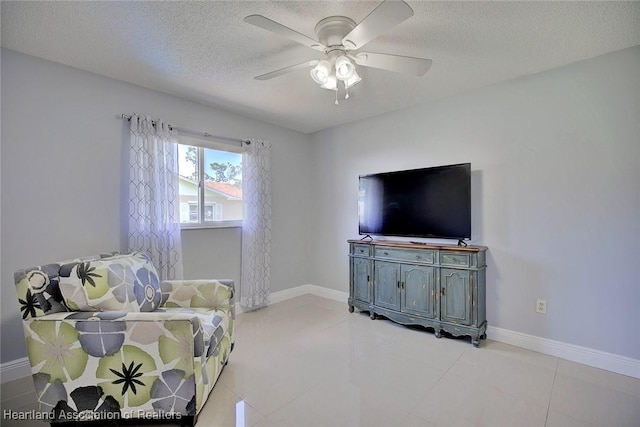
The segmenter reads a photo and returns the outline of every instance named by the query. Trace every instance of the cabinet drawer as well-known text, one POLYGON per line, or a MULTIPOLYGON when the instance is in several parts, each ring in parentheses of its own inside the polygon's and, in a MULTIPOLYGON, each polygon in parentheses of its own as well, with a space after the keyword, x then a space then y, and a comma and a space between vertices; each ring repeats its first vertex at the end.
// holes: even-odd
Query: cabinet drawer
POLYGON ((366 256, 370 256, 370 250, 371 246, 367 244, 353 244, 352 247, 352 254, 357 255, 366 256))
POLYGON ((378 258, 392 259, 406 261, 411 261, 430 264, 434 263, 434 250, 417 250, 383 247, 375 247, 375 257, 378 258))
POLYGON ((461 266, 470 267, 470 260, 471 254, 463 252, 440 252, 440 264, 444 266, 444 265, 451 266, 461 266))

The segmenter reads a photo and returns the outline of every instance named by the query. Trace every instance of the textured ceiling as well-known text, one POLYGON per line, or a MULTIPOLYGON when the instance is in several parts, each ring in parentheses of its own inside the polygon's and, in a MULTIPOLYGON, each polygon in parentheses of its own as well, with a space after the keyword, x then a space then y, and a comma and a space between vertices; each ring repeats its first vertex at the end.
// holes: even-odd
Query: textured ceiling
POLYGON ((334 106, 334 92, 318 88, 305 69, 267 81, 257 81, 252 77, 283 67, 319 58, 322 54, 242 21, 249 14, 261 14, 313 38, 315 25, 322 18, 333 15, 344 15, 359 23, 380 2, 358 1, 323 1, 87 2, 1 2, 1 40, 4 47, 224 109, 304 132, 312 132, 563 65, 640 44, 640 2, 445 2, 407 1, 416 14, 368 44, 364 50, 433 59, 432 69, 420 78, 374 69, 357 68, 364 81, 352 89, 350 99, 334 106))

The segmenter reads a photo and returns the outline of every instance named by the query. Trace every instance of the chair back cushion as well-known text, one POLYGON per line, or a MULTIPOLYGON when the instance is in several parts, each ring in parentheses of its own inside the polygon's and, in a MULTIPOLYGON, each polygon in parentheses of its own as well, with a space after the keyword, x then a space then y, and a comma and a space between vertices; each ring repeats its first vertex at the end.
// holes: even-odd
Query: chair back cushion
POLYGON ((33 318, 52 313, 69 311, 63 301, 63 297, 59 288, 59 274, 61 266, 73 262, 79 262, 112 257, 119 254, 118 252, 113 252, 80 258, 70 261, 66 261, 48 264, 19 270, 14 273, 14 277, 18 299, 23 320, 33 318))
POLYGON ((160 283, 155 269, 147 254, 140 252, 134 252, 130 254, 119 255, 107 258, 68 263, 61 266, 59 273, 59 287, 66 305, 70 309, 74 311, 108 311, 131 312, 146 312, 153 311, 160 306, 161 298, 160 283))

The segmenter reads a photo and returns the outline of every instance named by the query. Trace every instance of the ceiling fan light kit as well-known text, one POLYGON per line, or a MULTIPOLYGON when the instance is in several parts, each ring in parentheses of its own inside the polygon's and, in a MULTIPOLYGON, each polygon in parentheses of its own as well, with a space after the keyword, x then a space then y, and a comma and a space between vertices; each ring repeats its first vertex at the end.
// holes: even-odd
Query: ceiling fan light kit
POLYGON ((320 20, 315 27, 317 41, 261 15, 252 15, 245 17, 244 21, 256 26, 283 36, 306 46, 324 53, 324 59, 309 61, 257 76, 257 80, 267 80, 302 68, 313 67, 310 72, 311 78, 322 88, 336 91, 335 105, 339 105, 338 100, 338 81, 343 82, 345 90, 345 99, 349 99, 349 88, 361 81, 356 69, 356 65, 419 76, 424 75, 430 67, 432 61, 427 59, 379 53, 355 52, 384 32, 412 16, 414 11, 403 1, 385 0, 358 24, 349 18, 341 16, 332 16, 320 20))
POLYGON ((327 53, 327 59, 319 61, 315 67, 311 69, 310 74, 313 80, 322 88, 336 91, 336 96, 335 105, 339 105, 338 96, 338 81, 342 81, 345 89, 345 99, 349 99, 349 88, 361 81, 361 77, 357 74, 354 63, 349 59, 341 49, 336 49, 327 53))
POLYGON ((345 55, 341 55, 337 57, 335 65, 336 73, 336 77, 341 80, 346 81, 354 75, 355 71, 355 66, 345 55))
POLYGON ((326 84, 328 81, 331 73, 332 65, 328 60, 322 60, 311 70, 310 74, 313 79, 317 84, 322 85, 326 84))

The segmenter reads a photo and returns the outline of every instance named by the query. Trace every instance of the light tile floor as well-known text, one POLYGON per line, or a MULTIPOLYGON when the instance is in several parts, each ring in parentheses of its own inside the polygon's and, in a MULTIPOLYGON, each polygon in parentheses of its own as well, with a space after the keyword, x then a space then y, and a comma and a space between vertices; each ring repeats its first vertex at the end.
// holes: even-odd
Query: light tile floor
MULTIPOLYGON (((371 321, 366 313, 348 313, 346 304, 308 295, 269 306, 264 309, 238 315, 235 350, 199 417, 197 427, 254 426, 258 427, 395 426, 403 427, 466 426, 517 427, 640 426, 640 380, 597 369, 489 340, 481 341, 481 348, 474 348, 468 339, 436 338, 433 334, 418 328, 408 328, 383 319, 371 321)), ((2 409, 27 410, 36 407, 31 378, 2 384, 2 409)), ((2 426, 43 426, 43 422, 2 420, 2 426)))

